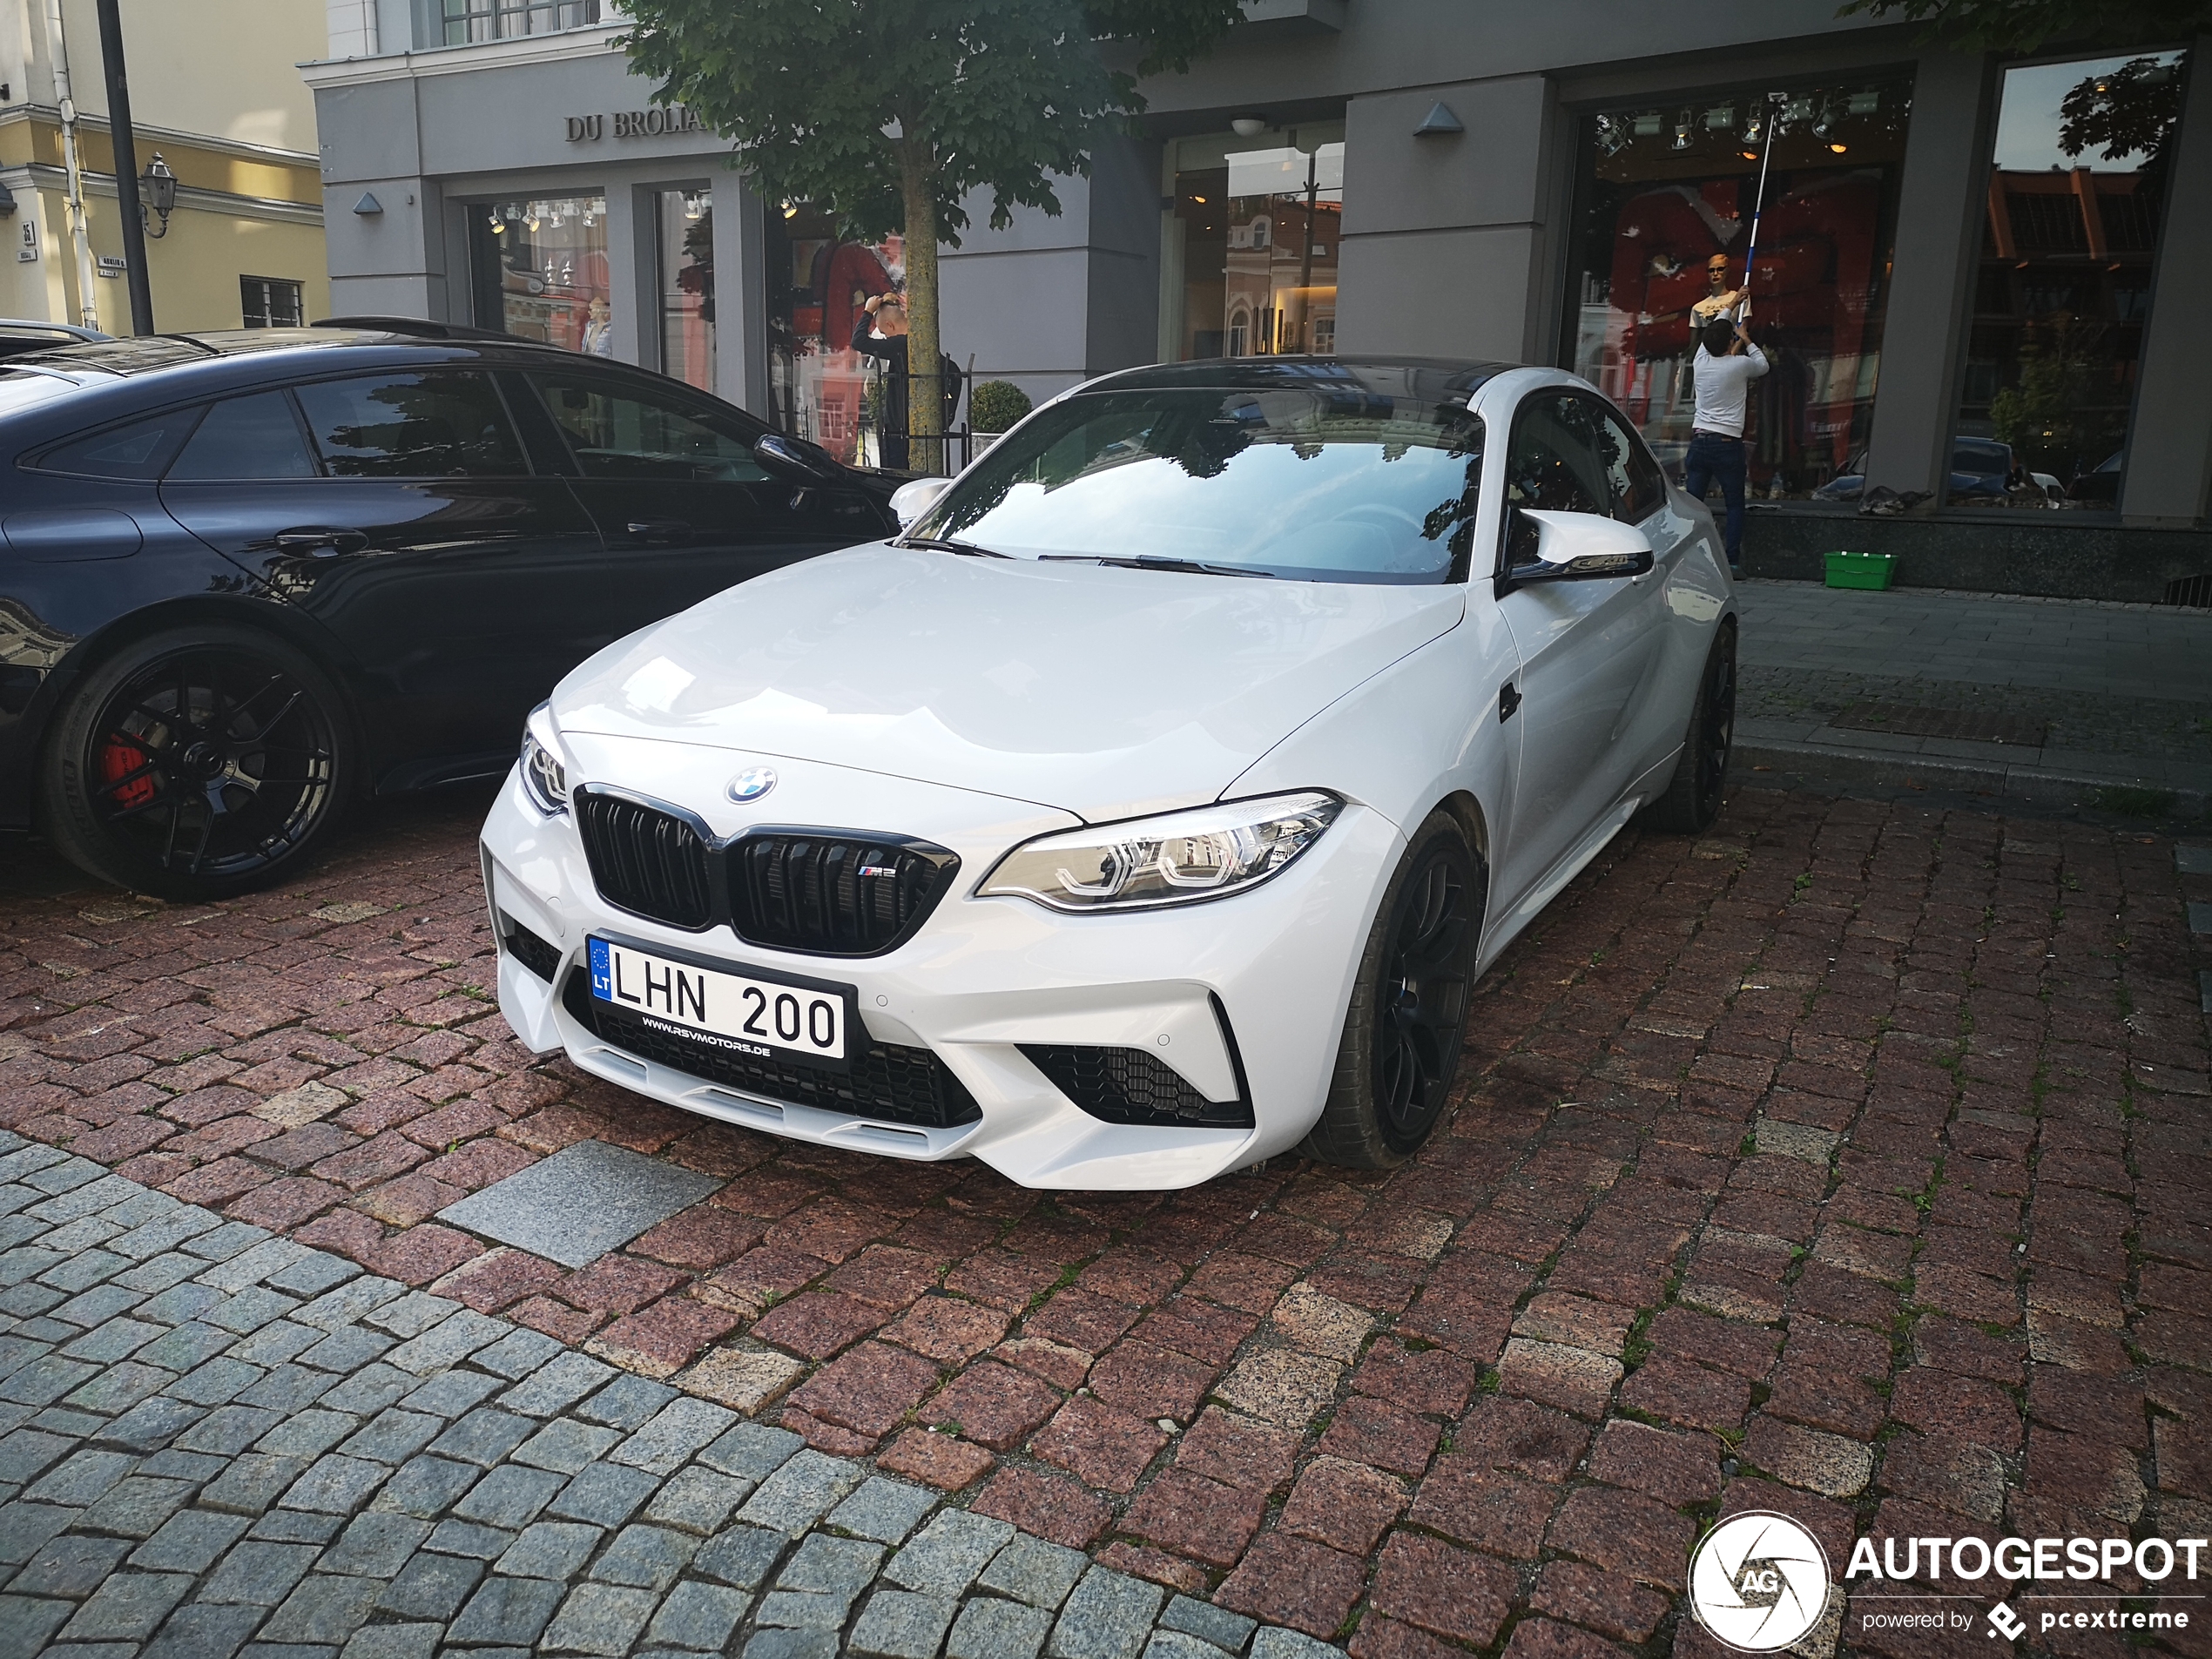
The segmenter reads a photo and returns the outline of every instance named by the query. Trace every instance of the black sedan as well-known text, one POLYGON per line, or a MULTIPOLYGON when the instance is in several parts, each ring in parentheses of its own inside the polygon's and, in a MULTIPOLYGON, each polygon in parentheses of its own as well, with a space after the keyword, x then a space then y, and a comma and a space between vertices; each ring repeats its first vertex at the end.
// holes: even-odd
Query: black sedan
POLYGON ((608 643, 754 575, 895 529, 887 498, 898 478, 853 470, 718 400, 644 371, 525 342, 398 323, 138 338, 31 353, 0 366, 0 829, 40 828, 71 860, 101 878, 160 896, 205 900, 251 887, 297 860, 354 800, 503 772, 526 715, 567 670, 608 643))

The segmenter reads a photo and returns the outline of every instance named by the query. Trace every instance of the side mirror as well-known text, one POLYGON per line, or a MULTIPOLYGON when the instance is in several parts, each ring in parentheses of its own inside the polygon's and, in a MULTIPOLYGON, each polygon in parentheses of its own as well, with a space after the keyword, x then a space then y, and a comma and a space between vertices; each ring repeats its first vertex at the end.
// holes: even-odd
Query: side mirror
POLYGON ((927 477, 914 480, 899 488, 890 497, 890 505, 902 531, 910 528, 934 506, 951 483, 951 478, 927 477))
POLYGON ((1648 537, 1638 529, 1595 514, 1530 509, 1511 507, 1507 532, 1509 563, 1498 580, 1499 597, 1520 586, 1545 582, 1605 579, 1640 576, 1655 569, 1655 552, 1648 537))
POLYGON ((752 454, 760 465, 772 475, 802 485, 820 485, 836 483, 843 479, 846 469, 826 449, 805 439, 772 431, 759 437, 752 446, 752 454))

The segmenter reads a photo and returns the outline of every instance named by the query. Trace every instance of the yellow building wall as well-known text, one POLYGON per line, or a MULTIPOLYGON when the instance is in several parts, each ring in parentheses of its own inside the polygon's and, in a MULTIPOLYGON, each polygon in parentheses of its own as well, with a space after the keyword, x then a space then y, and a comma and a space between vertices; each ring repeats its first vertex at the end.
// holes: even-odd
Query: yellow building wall
MULTIPOLYGON (((217 136, 238 142, 313 153, 318 149, 313 99, 295 65, 327 55, 327 15, 324 0, 120 0, 119 10, 134 124, 217 136)), ((95 0, 64 0, 64 19, 77 100, 80 111, 105 117, 95 0)))

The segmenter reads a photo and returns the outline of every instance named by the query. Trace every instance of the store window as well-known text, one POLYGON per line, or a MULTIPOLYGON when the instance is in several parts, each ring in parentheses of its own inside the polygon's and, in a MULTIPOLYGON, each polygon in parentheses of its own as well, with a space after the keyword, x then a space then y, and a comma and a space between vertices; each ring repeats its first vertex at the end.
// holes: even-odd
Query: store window
POLYGON ((604 194, 482 203, 469 208, 477 325, 594 355, 613 355, 612 323, 604 194))
POLYGON ((2113 508, 2117 503, 2183 84, 2187 54, 2175 52, 2017 66, 2006 71, 1988 193, 1948 501, 1958 506, 2113 508))
POLYGON ((303 320, 302 284, 294 280, 248 276, 240 276, 242 325, 248 328, 300 326, 303 320))
MULTIPOLYGON (((873 388, 881 383, 868 372, 871 360, 851 347, 867 300, 893 288, 904 280, 902 239, 895 234, 875 243, 842 239, 834 216, 803 204, 787 204, 767 213, 769 369, 772 417, 777 426, 823 445, 841 459, 855 462, 866 457, 873 426, 873 388)), ((961 342, 946 341, 942 348, 960 360, 961 342)))
POLYGON ((1695 307, 1710 295, 1741 290, 1764 165, 1767 179, 1749 299, 1749 330, 1773 366, 1752 386, 1746 435, 1750 490, 1760 499, 1855 498, 1872 414, 1910 100, 1908 83, 1870 80, 1800 89, 1775 102, 1762 90, 1600 112, 1582 119, 1565 358, 1625 410, 1671 475, 1679 480, 1694 408, 1695 307))
POLYGON ((659 283, 661 297, 661 368, 665 374, 710 393, 715 389, 715 304, 712 199, 709 189, 662 190, 657 196, 659 283))
POLYGON ((1259 133, 1251 138, 1211 137, 1181 140, 1170 146, 1172 200, 1163 227, 1163 358, 1170 361, 1334 351, 1344 159, 1341 122, 1259 133))
POLYGON ((441 0, 443 44, 449 46, 556 31, 601 22, 601 0, 441 0))

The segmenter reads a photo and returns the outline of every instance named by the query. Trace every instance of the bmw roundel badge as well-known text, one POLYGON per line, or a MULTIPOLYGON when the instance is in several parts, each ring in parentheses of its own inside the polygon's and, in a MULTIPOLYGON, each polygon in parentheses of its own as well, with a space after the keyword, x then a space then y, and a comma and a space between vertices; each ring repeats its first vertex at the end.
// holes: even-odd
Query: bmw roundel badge
POLYGON ((778 780, 778 774, 772 767, 755 766, 740 772, 730 783, 727 792, 729 798, 737 804, 748 805, 765 798, 774 787, 778 780))

